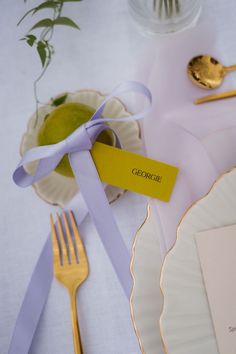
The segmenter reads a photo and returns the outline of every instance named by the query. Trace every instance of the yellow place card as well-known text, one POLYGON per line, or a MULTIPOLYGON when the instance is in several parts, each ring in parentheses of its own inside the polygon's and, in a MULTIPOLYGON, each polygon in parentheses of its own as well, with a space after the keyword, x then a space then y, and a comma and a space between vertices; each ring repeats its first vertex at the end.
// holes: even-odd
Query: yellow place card
POLYGON ((178 172, 178 168, 161 162, 144 157, 140 155, 136 154, 101 143, 96 142, 91 150, 91 154, 100 177, 103 182, 138 193, 142 194, 168 202, 170 198, 176 179, 178 172))

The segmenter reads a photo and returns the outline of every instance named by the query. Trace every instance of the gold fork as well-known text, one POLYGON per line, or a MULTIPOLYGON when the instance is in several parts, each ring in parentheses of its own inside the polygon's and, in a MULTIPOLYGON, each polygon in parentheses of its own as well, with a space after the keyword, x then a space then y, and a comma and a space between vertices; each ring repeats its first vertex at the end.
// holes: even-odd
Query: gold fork
POLYGON ((72 211, 69 211, 69 221, 65 212, 62 213, 63 223, 61 222, 60 217, 56 213, 57 228, 55 227, 52 215, 50 215, 50 222, 52 237, 54 272, 55 278, 68 289, 70 297, 71 307, 72 326, 74 347, 75 354, 83 354, 78 319, 76 301, 76 293, 78 288, 87 277, 88 275, 88 261, 76 224, 72 211), (71 229, 73 232, 72 236, 71 229), (71 227, 69 227, 69 223, 71 227))

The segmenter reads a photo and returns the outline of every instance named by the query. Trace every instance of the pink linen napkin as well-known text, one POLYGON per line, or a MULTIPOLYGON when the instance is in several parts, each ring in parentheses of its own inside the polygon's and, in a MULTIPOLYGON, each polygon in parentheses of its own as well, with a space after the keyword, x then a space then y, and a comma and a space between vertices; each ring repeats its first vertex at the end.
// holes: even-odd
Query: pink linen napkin
POLYGON ((148 119, 144 120, 143 131, 147 155, 155 159, 178 166, 180 171, 170 203, 164 203, 157 200, 153 203, 155 208, 162 232, 160 243, 163 257, 173 245, 176 239, 176 229, 183 215, 192 204, 206 194, 219 175, 236 165, 236 99, 224 100, 197 106, 193 104, 193 99, 215 92, 233 88, 230 74, 226 77, 223 85, 218 89, 210 92, 194 86, 187 77, 186 72, 187 63, 193 56, 201 54, 211 54, 223 62, 224 60, 217 44, 217 36, 205 26, 198 27, 162 40, 155 55, 154 64, 150 73, 148 85, 153 94, 153 110, 148 119))

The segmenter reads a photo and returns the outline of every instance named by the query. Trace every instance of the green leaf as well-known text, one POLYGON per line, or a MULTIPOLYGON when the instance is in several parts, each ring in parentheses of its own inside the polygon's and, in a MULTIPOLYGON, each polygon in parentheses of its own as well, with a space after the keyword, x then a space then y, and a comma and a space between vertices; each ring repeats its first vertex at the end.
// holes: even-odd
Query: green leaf
POLYGON ((46 1, 42 3, 34 9, 33 14, 34 14, 38 11, 42 9, 49 8, 53 8, 53 9, 57 7, 58 3, 52 0, 47 0, 49 1, 46 1))
POLYGON ((30 31, 35 29, 38 28, 45 27, 49 27, 53 26, 53 20, 52 20, 48 18, 47 18, 45 19, 44 19, 36 23, 30 30, 30 31))
POLYGON ((70 18, 66 17, 59 17, 53 21, 53 24, 58 25, 64 25, 72 27, 78 29, 80 29, 78 25, 73 21, 70 18))
POLYGON ((40 57, 41 62, 43 67, 44 67, 46 60, 47 56, 46 47, 45 43, 41 41, 39 41, 37 45, 37 51, 40 57))
POLYGON ((25 38, 27 43, 32 47, 36 40, 37 39, 36 36, 35 36, 31 34, 29 36, 28 34, 25 38))
POLYGON ((23 17, 21 18, 17 24, 17 27, 24 19, 24 18, 32 12, 32 16, 33 15, 38 11, 42 9, 49 8, 55 9, 59 3, 58 1, 49 0, 47 1, 46 1, 42 3, 36 7, 31 9, 25 13, 23 17))
POLYGON ((52 105, 57 106, 58 106, 64 103, 68 95, 69 94, 65 94, 56 98, 52 101, 52 105))
POLYGON ((63 0, 63 2, 79 2, 83 0, 81 0, 63 0))

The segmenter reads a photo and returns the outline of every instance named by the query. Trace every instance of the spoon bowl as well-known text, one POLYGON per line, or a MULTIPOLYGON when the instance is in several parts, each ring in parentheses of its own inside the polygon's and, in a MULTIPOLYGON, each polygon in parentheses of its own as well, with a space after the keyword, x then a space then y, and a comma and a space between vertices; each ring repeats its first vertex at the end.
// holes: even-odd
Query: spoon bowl
POLYGON ((226 74, 231 71, 236 70, 236 65, 226 67, 222 65, 219 61, 212 57, 208 55, 200 55, 191 59, 187 67, 187 73, 190 80, 196 85, 202 88, 207 89, 213 89, 219 87, 222 83, 226 74))

